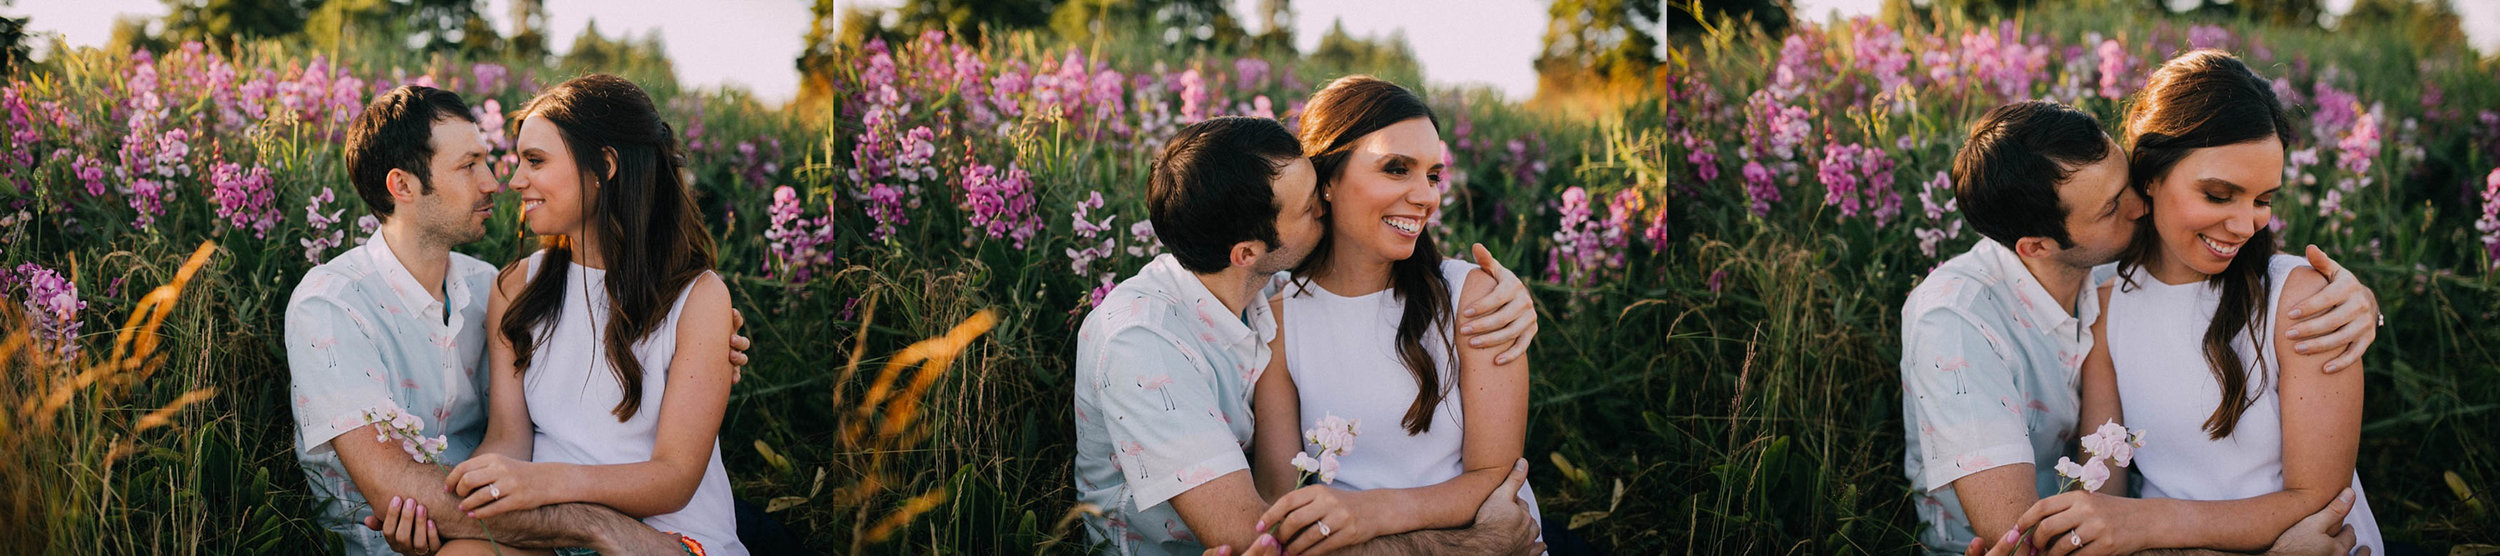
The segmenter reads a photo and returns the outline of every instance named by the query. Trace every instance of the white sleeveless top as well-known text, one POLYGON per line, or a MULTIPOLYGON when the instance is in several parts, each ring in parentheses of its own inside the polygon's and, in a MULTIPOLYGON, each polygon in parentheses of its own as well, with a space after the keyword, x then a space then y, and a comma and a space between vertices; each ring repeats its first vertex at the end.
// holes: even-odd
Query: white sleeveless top
MULTIPOLYGON (((611 309, 603 292, 604 270, 570 264, 564 303, 551 331, 534 351, 532 367, 524 374, 524 393, 535 431, 533 453, 535 461, 595 465, 629 464, 649 461, 653 453, 669 369, 675 350, 679 318, 693 287, 681 290, 662 323, 631 349, 644 369, 640 409, 631 418, 619 423, 612 411, 623 397, 603 340, 611 309)), ((682 534, 701 542, 709 554, 738 556, 749 553, 738 539, 731 487, 727 479, 716 439, 699 487, 682 510, 640 520, 657 530, 682 534)), ((526 258, 527 271, 535 277, 545 251, 526 258)))
MULTIPOLYGON (((1362 421, 1351 452, 1342 457, 1334 486, 1356 490, 1423 487, 1451 480, 1462 473, 1462 447, 1465 431, 1456 362, 1445 339, 1454 333, 1455 323, 1445 321, 1423 342, 1449 391, 1434 412, 1430 429, 1422 434, 1408 435, 1400 423, 1419 391, 1414 377, 1397 355, 1396 331, 1404 304, 1388 289, 1357 297, 1338 296, 1312 283, 1294 282, 1283 287, 1283 331, 1288 369, 1299 393, 1301 427, 1306 431, 1327 415, 1362 421)), ((1453 316, 1458 313, 1458 299, 1468 273, 1478 266, 1458 260, 1444 260, 1440 271, 1450 291, 1453 316)), ((1517 494, 1537 516, 1533 491, 1524 484, 1517 494)))
MULTIPOLYGON (((2145 445, 2135 451, 2134 466, 2144 475, 2141 496, 2193 500, 2237 500, 2282 491, 2283 436, 2278 381, 2279 367, 2275 342, 2266 341, 2262 351, 2254 349, 2245 331, 2232 344, 2251 371, 2247 393, 2255 398, 2228 437, 2214 441, 2203 426, 2221 402, 2221 389, 2204 356, 2202 338, 2220 303, 2220 289, 2203 282, 2171 286, 2138 271, 2132 287, 2123 277, 2108 298, 2106 342, 2114 364, 2126 426, 2145 431, 2145 445)), ((2368 546, 2373 554, 2386 553, 2380 533, 2356 472, 2349 486, 2357 495, 2346 521, 2354 529, 2359 546, 2368 546)), ((2300 256, 2277 255, 2269 262, 2269 311, 2260 317, 2262 330, 2270 340, 2277 332, 2271 309, 2282 307, 2282 288, 2290 271, 2309 266, 2300 256)), ((2099 425, 2087 422, 2080 427, 2086 432, 2099 425)))

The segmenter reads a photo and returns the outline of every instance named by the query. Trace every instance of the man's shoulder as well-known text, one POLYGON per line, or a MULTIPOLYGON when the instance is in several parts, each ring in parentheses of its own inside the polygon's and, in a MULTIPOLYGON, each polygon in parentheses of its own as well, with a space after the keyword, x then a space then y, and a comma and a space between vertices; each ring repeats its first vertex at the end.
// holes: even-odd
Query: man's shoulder
POLYGON ((472 256, 455 251, 450 253, 451 276, 467 281, 473 285, 487 285, 491 286, 491 282, 500 269, 494 265, 472 256))
POLYGON ((1088 313, 1080 329, 1080 341, 1090 338, 1108 339, 1112 334, 1134 328, 1161 329, 1179 315, 1182 306, 1173 297, 1142 277, 1133 277, 1118 284, 1088 313))
POLYGON ((357 283, 373 274, 361 262, 361 258, 350 252, 307 270, 290 295, 290 310, 309 301, 328 301, 334 303, 346 303, 348 297, 358 290, 357 283))

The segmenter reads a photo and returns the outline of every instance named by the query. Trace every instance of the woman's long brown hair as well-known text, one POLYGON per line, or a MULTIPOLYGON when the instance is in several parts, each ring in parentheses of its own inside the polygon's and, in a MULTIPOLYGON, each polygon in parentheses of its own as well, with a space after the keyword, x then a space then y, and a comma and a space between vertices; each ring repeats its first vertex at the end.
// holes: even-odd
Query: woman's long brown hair
MULTIPOLYGON (((602 289, 612 310, 603 337, 605 352, 624 396, 611 412, 622 422, 636 415, 641 405, 645 371, 631 349, 663 323, 677 295, 715 264, 715 247, 681 177, 682 162, 672 129, 660 116, 648 94, 629 81, 612 75, 594 74, 565 81, 528 102, 515 122, 537 115, 554 124, 576 163, 586 195, 585 221, 605 243, 599 246, 607 265, 602 289), (616 165, 608 167, 611 151, 616 165)), ((577 239, 559 235, 540 239, 544 257, 535 276, 519 291, 498 327, 513 347, 515 374, 527 373, 545 333, 550 332, 568 293, 567 278, 577 239)), ((526 266, 517 262, 503 270, 511 273, 526 266)))
MULTIPOLYGON (((1353 75, 1334 80, 1311 98, 1300 116, 1299 139, 1319 178, 1315 196, 1322 196, 1346 172, 1354 142, 1378 130, 1419 117, 1437 124, 1437 118, 1422 100, 1403 87, 1365 75, 1353 75)), ((1454 354, 1454 344, 1445 323, 1451 322, 1451 289, 1439 272, 1442 257, 1431 234, 1420 235, 1411 257, 1392 263, 1390 288, 1404 305, 1396 334, 1398 355, 1417 381, 1418 394, 1401 421, 1409 435, 1428 432, 1436 410, 1453 385, 1445 383, 1424 342, 1432 340, 1454 354)), ((1303 279, 1325 272, 1334 241, 1326 233, 1292 274, 1303 279)))
MULTIPOLYGON (((2130 188, 2149 201, 2151 184, 2160 181, 2193 150, 2276 139, 2288 148, 2293 138, 2289 122, 2269 83, 2233 56, 2216 50, 2196 50, 2170 60, 2158 69, 2127 110, 2126 130, 2130 153, 2130 188)), ((2251 370, 2232 347, 2233 338, 2245 332, 2260 354, 2267 339, 2262 326, 2269 314, 2269 265, 2277 247, 2273 230, 2260 226, 2222 273, 2211 276, 2208 282, 2222 289, 2218 309, 2203 336, 2204 357, 2221 388, 2222 400, 2203 428, 2216 441, 2230 435, 2255 398, 2248 394, 2251 370)), ((2137 222, 2130 247, 2121 253, 2120 272, 2132 288, 2135 275, 2160 248, 2150 208, 2137 222)))

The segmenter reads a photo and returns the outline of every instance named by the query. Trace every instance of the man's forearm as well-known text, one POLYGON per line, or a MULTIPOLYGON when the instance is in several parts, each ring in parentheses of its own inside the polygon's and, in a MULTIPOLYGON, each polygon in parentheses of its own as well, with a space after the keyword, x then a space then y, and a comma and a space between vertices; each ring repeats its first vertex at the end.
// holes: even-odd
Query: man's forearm
POLYGON ((1375 556, 1398 556, 1456 554, 1517 554, 1534 539, 1534 528, 1518 524, 1493 524, 1479 523, 1474 526, 1456 529, 1429 529, 1379 537, 1365 543, 1348 548, 1344 553, 1375 556))
POLYGON ((610 541, 632 534, 634 529, 657 533, 640 522, 612 509, 594 504, 564 503, 508 513, 485 521, 482 528, 479 520, 462 517, 450 520, 436 520, 440 535, 446 539, 457 538, 488 540, 504 545, 525 548, 601 547, 615 544, 610 541))

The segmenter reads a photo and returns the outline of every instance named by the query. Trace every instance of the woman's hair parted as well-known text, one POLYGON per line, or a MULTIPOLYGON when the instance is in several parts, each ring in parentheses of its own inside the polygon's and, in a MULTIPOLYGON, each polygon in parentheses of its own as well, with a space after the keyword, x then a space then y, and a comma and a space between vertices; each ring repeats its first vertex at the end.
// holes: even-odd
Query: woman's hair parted
MULTIPOLYGON (((2191 51, 2165 62, 2132 101, 2126 113, 2126 137, 2130 155, 2130 186, 2136 194, 2150 200, 2150 189, 2194 150, 2276 139, 2288 148, 2293 138, 2289 121, 2269 83, 2237 58, 2215 49, 2191 51)), ((2269 263, 2276 250, 2274 232, 2260 226, 2222 273, 2212 276, 2209 281, 2222 289, 2219 306, 2203 337, 2205 359, 2226 396, 2203 427, 2214 440, 2229 436, 2254 400, 2248 393, 2251 371, 2232 346, 2233 338, 2244 331, 2261 353, 2265 336, 2261 320, 2268 317, 2269 263)), ((2120 274, 2132 288, 2135 273, 2160 249, 2151 208, 2137 222, 2130 247, 2120 256, 2120 274)))
MULTIPOLYGON (((1312 97, 1300 115, 1299 137, 1304 155, 1309 156, 1319 180, 1316 192, 1325 208, 1325 193, 1348 172, 1353 144, 1366 135, 1407 120, 1422 118, 1437 125, 1437 119, 1430 107, 1408 89, 1367 75, 1352 75, 1332 81, 1312 97)), ((1431 235, 1420 235, 1411 257, 1392 263, 1391 290, 1403 303, 1403 311, 1396 331, 1397 353, 1417 381, 1418 394, 1401 421, 1409 435, 1428 431, 1438 406, 1446 398, 1453 385, 1445 382, 1424 343, 1430 341, 1455 349, 1449 329, 1441 324, 1451 322, 1451 289, 1439 272, 1442 257, 1431 235)), ((1324 235, 1293 274, 1301 280, 1326 271, 1334 241, 1332 235, 1324 235)))
MULTIPOLYGON (((650 97, 634 83, 612 75, 594 74, 571 79, 544 92, 524 106, 519 122, 536 115, 554 124, 582 174, 585 225, 599 241, 607 266, 602 288, 612 309, 602 343, 624 396, 612 412, 623 422, 640 410, 645 370, 632 352, 633 345, 656 331, 680 293, 715 264, 716 250, 681 175, 682 159, 671 127, 662 119, 650 97)), ((578 238, 558 235, 541 238, 541 248, 546 252, 536 275, 516 295, 498 327, 514 349, 516 374, 528 372, 534 349, 551 328, 568 295, 567 276, 578 238)), ((512 264, 503 272, 514 272, 526 265, 512 264)))

